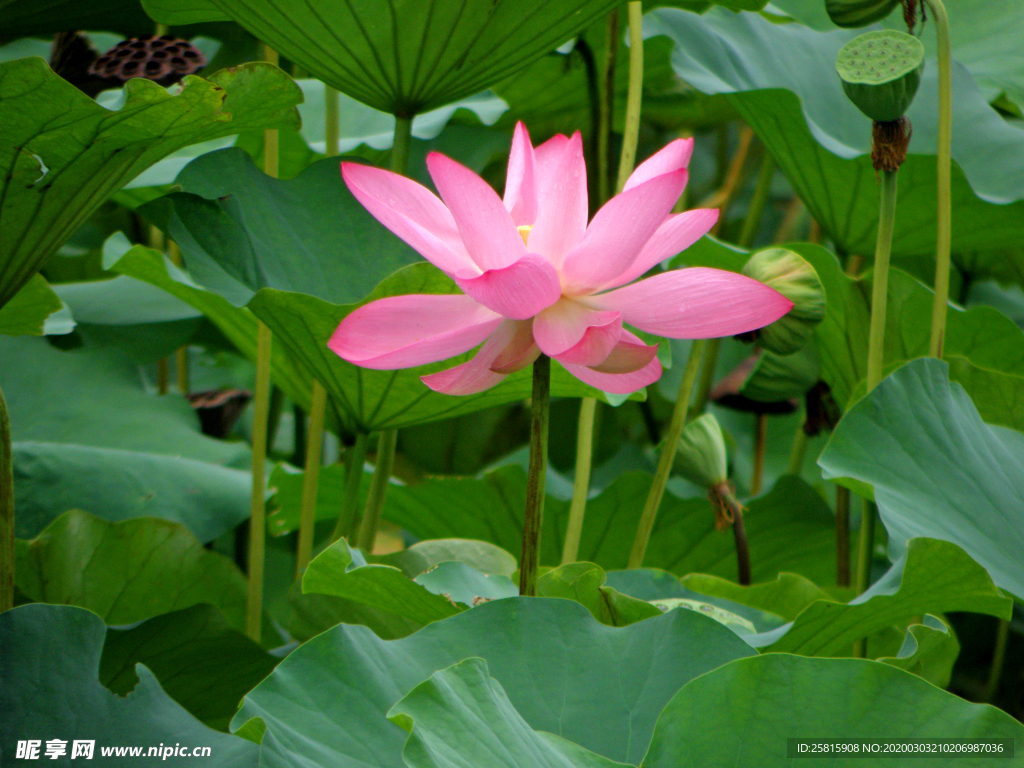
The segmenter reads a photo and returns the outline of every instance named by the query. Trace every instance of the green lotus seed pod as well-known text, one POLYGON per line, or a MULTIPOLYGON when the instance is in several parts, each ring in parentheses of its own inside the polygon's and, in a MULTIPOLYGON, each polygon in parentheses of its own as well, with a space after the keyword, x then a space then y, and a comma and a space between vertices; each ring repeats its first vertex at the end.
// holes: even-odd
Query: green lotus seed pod
POLYGON ((780 355, 789 355, 801 349, 825 314, 825 290, 813 266, 795 252, 781 248, 769 248, 753 254, 744 267, 741 273, 771 287, 794 303, 794 307, 784 316, 770 325, 758 330, 755 335, 757 342, 762 348, 780 355))
POLYGON ((686 598, 664 598, 648 601, 664 612, 677 608, 688 609, 705 615, 732 629, 739 634, 753 634, 757 632, 756 628, 752 622, 732 612, 709 603, 686 598))
POLYGON ((782 356, 766 351, 762 353, 756 364, 740 388, 739 394, 753 401, 765 403, 774 403, 802 397, 817 383, 820 377, 820 366, 817 345, 808 344, 794 354, 782 356))
POLYGON ((698 486, 711 489, 727 480, 727 456, 724 439, 720 425, 712 414, 705 414, 685 426, 678 442, 674 466, 675 471, 698 486))
POLYGON ((861 34, 841 48, 837 56, 836 67, 848 98, 868 117, 878 122, 891 122, 900 118, 909 107, 917 91, 924 65, 924 45, 914 36, 893 30, 879 30, 861 34))
POLYGON ((826 0, 826 10, 833 23, 840 27, 849 28, 862 27, 886 17, 900 4, 900 0, 826 0))

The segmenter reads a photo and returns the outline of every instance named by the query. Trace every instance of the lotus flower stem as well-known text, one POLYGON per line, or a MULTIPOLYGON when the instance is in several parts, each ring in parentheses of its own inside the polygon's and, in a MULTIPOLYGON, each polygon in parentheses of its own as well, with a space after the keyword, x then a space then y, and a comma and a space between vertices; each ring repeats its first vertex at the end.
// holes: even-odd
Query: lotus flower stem
POLYGON ((574 487, 561 563, 565 564, 576 562, 580 542, 589 487, 593 444, 595 415, 597 403, 596 398, 582 398, 578 424, 574 487))
POLYGON ((340 113, 339 100, 339 91, 329 86, 325 86, 325 153, 329 158, 339 154, 340 127, 339 122, 340 113))
POLYGON ((883 350, 886 319, 887 289, 891 244, 895 218, 897 187, 897 171, 882 170, 881 174, 880 215, 872 285, 872 299, 866 382, 868 393, 880 382, 883 364, 883 350))
POLYGON ((321 466, 326 404, 326 390, 318 380, 314 379, 312 384, 308 431, 306 437, 303 485, 297 550, 296 577, 300 577, 311 559, 315 522, 316 502, 319 474, 321 466))
POLYGON ((623 137, 623 143, 618 172, 617 190, 621 192, 634 168, 640 123, 644 60, 642 29, 642 1, 632 0, 628 5, 628 14, 630 41, 629 62, 629 78, 627 98, 627 107, 623 137))
POLYGON ((368 436, 360 431, 356 436, 354 446, 346 452, 346 466, 345 485, 341 507, 336 525, 331 537, 332 542, 336 541, 343 536, 351 536, 354 527, 356 510, 358 506, 359 492, 368 444, 368 436))
POLYGON ((1001 618, 998 623, 992 663, 988 680, 979 698, 981 702, 991 703, 998 692, 1004 666, 1009 635, 1009 621, 1001 618))
POLYGON ((757 179, 755 190, 737 242, 742 248, 749 248, 757 235, 758 226, 771 193, 771 184, 774 176, 775 166, 773 158, 766 150, 763 156, 757 179))
POLYGON ((252 486, 250 528, 248 558, 248 592, 246 632, 253 641, 259 642, 261 633, 263 580, 265 552, 265 468, 270 397, 271 331, 261 320, 257 328, 256 373, 252 443, 252 486))
POLYGON ((721 343, 721 339, 716 338, 708 340, 704 350, 704 357, 701 369, 701 375, 693 402, 693 406, 690 410, 689 418, 694 418, 705 411, 715 375, 721 343))
MULTIPOLYGON (((874 504, 864 498, 863 503, 861 524, 858 543, 858 557, 855 589, 858 595, 863 593, 871 585, 871 569, 873 557, 876 519, 876 509, 874 504)), ((853 656, 859 658, 864 658, 866 654, 866 641, 862 639, 854 643, 853 656)))
POLYGON ((15 558, 14 553, 14 485, 11 435, 8 408, 1 388, 0 391, 0 613, 13 608, 15 558))
POLYGON ((850 490, 843 486, 836 486, 836 547, 837 585, 843 587, 850 587, 850 528, 849 524, 850 508, 850 490))
POLYGON ((754 136, 753 130, 748 126, 744 126, 740 133, 738 148, 730 163, 722 186, 706 200, 702 202, 701 207, 719 207, 720 215, 716 225, 711 229, 711 234, 717 236, 725 222, 727 212, 745 177, 744 170, 754 136))
POLYGON ((952 108, 952 89, 950 27, 943 0, 926 0, 935 20, 937 40, 939 75, 939 116, 937 151, 937 224, 936 269, 930 344, 930 355, 937 357, 942 356, 949 289, 951 238, 951 158, 952 108))
POLYGON ((798 476, 801 474, 805 458, 808 440, 808 436, 802 424, 796 429, 790 455, 788 474, 798 476))
POLYGON ((610 138, 615 91, 615 76, 619 39, 619 9, 614 9, 607 17, 606 51, 601 74, 600 123, 598 137, 598 190, 600 203, 603 204, 610 196, 611 177, 610 172, 610 138))
POLYGON ((731 526, 733 530, 737 560, 738 576, 737 580, 740 585, 746 586, 751 584, 751 570, 749 549, 745 527, 743 512, 743 507, 735 497, 728 483, 723 483, 718 490, 720 496, 727 506, 732 517, 732 522, 731 526))
POLYGON ((765 457, 767 446, 767 438, 768 416, 764 413, 758 413, 756 417, 752 480, 750 490, 752 497, 760 494, 762 489, 765 457))
POLYGON ((550 358, 542 354, 533 364, 531 411, 530 449, 522 549, 520 564, 520 579, 519 590, 521 596, 535 596, 537 583, 545 493, 549 423, 550 383, 550 358))
POLYGON ((702 361, 707 341, 703 339, 693 341, 677 396, 666 437, 664 441, 655 474, 643 509, 634 541, 629 557, 627 567, 632 568, 641 568, 656 517, 675 458, 680 436, 686 423, 692 390, 702 361))

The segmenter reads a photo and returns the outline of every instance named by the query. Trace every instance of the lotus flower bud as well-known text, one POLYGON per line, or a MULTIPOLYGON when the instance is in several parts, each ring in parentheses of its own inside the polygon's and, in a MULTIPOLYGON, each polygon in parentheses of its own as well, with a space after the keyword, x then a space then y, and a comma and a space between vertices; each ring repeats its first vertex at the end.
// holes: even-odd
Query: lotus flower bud
POLYGON ((765 349, 780 355, 788 355, 800 350, 825 314, 825 291, 813 266, 796 253, 782 248, 770 248, 755 253, 743 268, 742 273, 771 287, 795 304, 789 313, 773 323, 757 331, 755 337, 758 344, 765 349))
POLYGON ((887 17, 900 4, 900 0, 826 0, 826 10, 833 23, 840 27, 849 28, 863 27, 887 17))
POLYGON ((923 44, 914 36, 894 30, 877 30, 860 35, 841 48, 837 56, 836 67, 848 98, 868 117, 878 122, 892 122, 898 120, 910 106, 917 91, 924 65, 925 52, 923 44))
POLYGON ((679 439, 675 461, 675 470, 684 477, 699 486, 710 489, 727 480, 727 456, 722 429, 713 414, 704 414, 686 425, 679 439))

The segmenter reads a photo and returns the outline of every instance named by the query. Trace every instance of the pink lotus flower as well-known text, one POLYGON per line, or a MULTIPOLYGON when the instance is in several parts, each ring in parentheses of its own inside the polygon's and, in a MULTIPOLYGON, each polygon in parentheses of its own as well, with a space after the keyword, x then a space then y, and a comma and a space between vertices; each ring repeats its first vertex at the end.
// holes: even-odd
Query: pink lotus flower
POLYGON ((445 360, 482 345, 471 361, 421 378, 430 389, 461 396, 484 391, 546 353, 585 383, 611 393, 628 394, 656 381, 662 373, 655 346, 646 344, 623 325, 669 338, 715 338, 747 332, 774 322, 791 309, 792 303, 773 289, 737 273, 705 268, 680 269, 632 282, 656 265, 693 244, 715 224, 719 211, 706 209, 670 214, 686 184, 693 139, 674 141, 636 168, 621 193, 604 205, 589 223, 586 172, 580 134, 558 135, 534 149, 522 122, 516 128, 509 160, 504 200, 474 172, 436 152, 427 156, 427 166, 442 199, 421 185, 398 174, 355 163, 342 163, 342 175, 352 193, 379 221, 454 280, 464 295, 406 295, 380 299, 357 309, 342 321, 327 345, 343 359, 371 370, 407 368, 445 360))

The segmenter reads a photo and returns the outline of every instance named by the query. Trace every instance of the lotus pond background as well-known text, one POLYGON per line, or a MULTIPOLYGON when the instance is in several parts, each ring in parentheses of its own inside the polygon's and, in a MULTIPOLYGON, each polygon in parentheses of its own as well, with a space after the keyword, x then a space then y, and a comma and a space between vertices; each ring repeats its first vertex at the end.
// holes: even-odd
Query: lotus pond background
MULTIPOLYGON (((909 117, 914 131, 898 180, 879 385, 867 382, 880 190, 871 154, 872 123, 846 98, 834 65, 838 50, 864 30, 835 27, 822 0, 547 1, 251 0, 0 0, 0 382, 9 420, 0 418, 0 501, 5 610, 0 616, 0 764, 31 764, 19 742, 48 742, 93 740, 100 746, 176 744, 212 748, 206 764, 229 766, 704 766, 785 764, 786 738, 1006 738, 1024 746, 1024 0, 946 0, 952 53, 951 285, 940 355, 930 355, 937 253, 940 111, 935 14, 915 23, 927 59, 909 117), (694 139, 688 185, 675 210, 719 208, 713 231, 653 271, 707 266, 757 276, 752 255, 785 247, 818 297, 786 349, 773 349, 771 332, 710 342, 654 338, 664 376, 628 397, 591 389, 554 362, 537 597, 519 597, 532 408, 529 368, 478 394, 456 397, 431 392, 419 378, 471 357, 396 372, 359 369, 326 348, 338 323, 369 300, 411 293, 458 293, 454 283, 376 221, 343 184, 337 157, 397 170, 430 187, 425 155, 439 150, 503 189, 513 128, 522 121, 536 142, 582 132, 591 215, 617 190, 619 173, 678 138, 694 139), (189 42, 191 73, 178 85, 91 73, 92 60, 120 43, 155 34, 189 42), (743 509, 751 584, 740 584, 735 538, 723 519, 722 492, 743 509), (638 563, 633 540, 665 454, 669 479, 638 563), (691 427, 717 423, 714 469, 694 468, 691 427), (688 430, 669 446, 675 416, 688 430)), ((898 2, 888 8, 868 29, 908 29, 898 2)))

